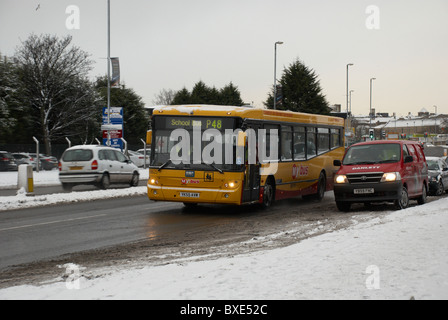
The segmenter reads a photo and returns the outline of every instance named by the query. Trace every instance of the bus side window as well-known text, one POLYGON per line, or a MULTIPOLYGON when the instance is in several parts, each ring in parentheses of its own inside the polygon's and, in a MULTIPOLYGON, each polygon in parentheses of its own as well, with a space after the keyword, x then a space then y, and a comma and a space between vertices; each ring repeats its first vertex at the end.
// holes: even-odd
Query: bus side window
POLYGON ((321 154, 329 151, 330 149, 330 136, 329 129, 327 128, 318 128, 318 153, 321 154))
POLYGON ((307 130, 307 142, 306 146, 307 154, 307 159, 309 159, 316 156, 317 155, 316 144, 316 128, 312 127, 308 127, 307 130))
POLYGON ((303 127, 294 127, 293 140, 294 161, 295 160, 304 160, 306 159, 305 148, 306 138, 305 132, 305 128, 303 127))
POLYGON ((288 126, 282 126, 281 139, 281 160, 284 161, 291 161, 292 159, 292 127, 288 126))
MULTIPOLYGON (((271 137, 270 135, 271 131, 269 130, 277 130, 277 141, 276 141, 278 149, 280 146, 279 142, 280 134, 279 125, 265 124, 264 127, 265 130, 266 128, 266 156, 268 156, 272 161, 271 148, 271 144, 270 146, 271 141, 271 137)), ((278 160, 281 151, 279 150, 278 150, 277 160, 278 160)))
POLYGON ((340 130, 338 129, 331 129, 331 149, 337 148, 341 146, 340 134, 340 130))

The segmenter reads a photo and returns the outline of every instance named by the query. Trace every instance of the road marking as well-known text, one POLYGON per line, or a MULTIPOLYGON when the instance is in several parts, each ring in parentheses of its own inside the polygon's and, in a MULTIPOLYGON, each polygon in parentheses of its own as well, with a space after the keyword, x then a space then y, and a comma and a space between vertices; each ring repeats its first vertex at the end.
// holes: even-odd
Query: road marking
POLYGON ((106 214, 102 214, 98 215, 90 216, 85 217, 75 218, 63 220, 52 221, 50 222, 40 223, 29 225, 25 225, 21 226, 13 227, 8 228, 0 229, 0 233, 2 231, 7 231, 11 230, 27 228, 39 226, 55 224, 58 223, 75 221, 79 220, 83 220, 97 217, 106 216, 106 214))

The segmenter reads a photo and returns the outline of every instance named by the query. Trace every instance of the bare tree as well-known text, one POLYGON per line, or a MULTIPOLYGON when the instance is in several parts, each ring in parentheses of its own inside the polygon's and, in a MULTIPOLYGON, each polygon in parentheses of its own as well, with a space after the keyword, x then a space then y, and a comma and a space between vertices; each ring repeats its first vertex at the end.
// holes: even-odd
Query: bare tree
POLYGON ((155 99, 152 101, 154 105, 171 105, 174 98, 177 92, 171 89, 162 89, 159 93, 155 95, 155 99))
POLYGON ((99 112, 95 105, 96 95, 92 85, 87 78, 88 73, 91 69, 92 63, 88 54, 77 47, 70 45, 73 37, 67 36, 60 40, 56 36, 46 35, 39 36, 31 35, 16 52, 15 59, 18 66, 19 77, 23 87, 23 102, 28 105, 34 112, 34 118, 40 128, 41 133, 47 154, 51 154, 51 141, 71 131, 73 127, 79 125, 92 118, 99 112))

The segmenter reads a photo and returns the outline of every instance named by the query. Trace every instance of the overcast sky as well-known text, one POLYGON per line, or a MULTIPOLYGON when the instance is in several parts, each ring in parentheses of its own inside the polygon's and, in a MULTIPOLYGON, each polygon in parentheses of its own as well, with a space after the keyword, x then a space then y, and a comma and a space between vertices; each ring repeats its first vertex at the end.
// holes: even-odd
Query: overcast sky
MULTIPOLYGON (((340 104, 346 109, 346 64, 353 63, 349 70, 349 86, 352 92, 352 109, 354 114, 368 114, 370 102, 370 78, 377 78, 373 83, 373 107, 378 112, 395 112, 399 115, 415 114, 424 107, 431 112, 448 113, 448 0, 442 0, 313 0, 152 0, 111 1, 111 56, 120 58, 121 80, 142 97, 146 105, 151 105, 155 95, 163 89, 181 90, 184 86, 189 90, 200 80, 219 89, 230 82, 238 87, 245 102, 261 107, 273 85, 274 77, 274 42, 283 41, 283 45, 278 46, 276 78, 280 78, 282 70, 298 58, 317 73, 324 93, 330 104, 340 104)), ((73 35, 73 44, 90 53, 95 62, 92 78, 107 73, 107 0, 0 0, 0 51, 2 55, 13 55, 17 46, 32 33, 40 34, 73 35), (79 20, 73 20, 75 13, 68 6, 79 8, 79 20)))

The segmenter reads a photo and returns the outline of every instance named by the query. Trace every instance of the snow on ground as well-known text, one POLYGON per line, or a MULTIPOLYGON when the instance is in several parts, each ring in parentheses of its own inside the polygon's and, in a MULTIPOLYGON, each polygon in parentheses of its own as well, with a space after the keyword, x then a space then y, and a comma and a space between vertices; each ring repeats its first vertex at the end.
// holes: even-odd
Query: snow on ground
MULTIPOLYGON (((23 208, 27 208, 62 203, 70 203, 82 201, 86 201, 122 197, 126 197, 146 194, 147 190, 146 186, 127 188, 116 189, 99 190, 79 192, 63 193, 49 195, 31 196, 27 196, 24 190, 18 190, 17 196, 0 196, 0 211, 23 208)), ((38 173, 33 172, 34 189, 44 186, 51 186, 60 185, 57 169, 52 171, 42 171, 38 173)), ((0 189, 12 189, 17 188, 17 172, 0 172, 0 189)), ((140 169, 140 180, 148 180, 148 169, 140 169)))
POLYGON ((57 278, 53 282, 37 286, 25 285, 0 290, 0 300, 11 299, 189 299, 209 300, 222 299, 266 300, 305 299, 448 299, 448 197, 427 204, 391 213, 345 229, 313 237, 287 247, 214 260, 200 259, 180 259, 168 265, 154 266, 143 266, 130 262, 125 265, 89 271, 85 267, 70 264, 61 266, 61 274, 65 270, 66 276, 57 278))

